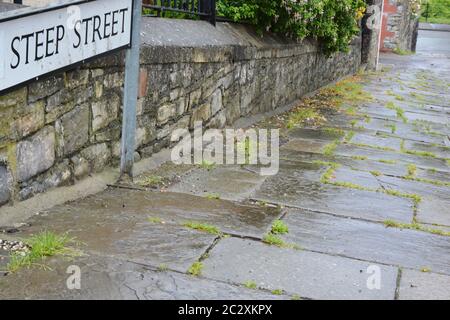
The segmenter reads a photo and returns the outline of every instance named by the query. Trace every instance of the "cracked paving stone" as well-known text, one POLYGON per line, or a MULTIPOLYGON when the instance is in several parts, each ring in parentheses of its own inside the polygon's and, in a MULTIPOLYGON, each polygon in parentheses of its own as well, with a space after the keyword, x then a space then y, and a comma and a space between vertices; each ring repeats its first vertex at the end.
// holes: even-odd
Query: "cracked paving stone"
POLYGON ((368 276, 367 269, 372 264, 355 260, 323 254, 289 249, 284 249, 249 240, 233 238, 228 238, 220 241, 211 252, 209 258, 204 261, 204 269, 203 273, 206 277, 233 283, 243 283, 247 281, 254 281, 261 287, 271 290, 281 289, 291 294, 295 294, 314 299, 393 299, 395 295, 397 268, 386 266, 380 266, 383 277, 381 290, 370 290, 367 286, 368 276))
POLYGON ((83 256, 70 261, 62 258, 52 258, 45 261, 52 270, 40 268, 24 269, 16 273, 0 278, 0 299, 39 299, 62 300, 80 299, 85 300, 170 300, 205 300, 262 300, 291 299, 286 296, 276 296, 264 291, 246 289, 246 288, 201 278, 197 278, 169 271, 163 271, 159 272, 140 265, 118 259, 92 256, 91 257, 83 256), (70 275, 66 272, 70 266, 80 267, 80 290, 68 290, 67 281, 70 275))
POLYGON ((282 163, 280 171, 277 175, 267 179, 253 197, 256 200, 276 203, 282 205, 330 213, 337 215, 347 216, 377 221, 382 221, 390 219, 407 223, 411 222, 413 215, 413 202, 409 199, 392 196, 378 192, 357 190, 348 188, 329 185, 321 183, 320 179, 326 168, 318 170, 316 165, 304 163, 292 163, 286 164, 282 163))
POLYGON ((377 178, 383 187, 387 189, 392 189, 407 193, 420 195, 422 199, 418 206, 417 215, 417 220, 424 223, 450 226, 450 186, 439 186, 427 183, 417 181, 413 181, 392 177, 381 176, 377 178))
POLYGON ((180 182, 171 186, 168 190, 172 192, 187 193, 204 196, 211 194, 215 194, 219 195, 221 199, 226 199, 234 201, 240 201, 248 198, 264 181, 266 177, 254 172, 238 167, 228 166, 226 167, 216 167, 209 171, 202 169, 195 169, 188 174, 184 175, 180 182))
POLYGON ((419 231, 393 228, 387 228, 382 224, 315 213, 302 210, 289 210, 284 219, 289 228, 289 234, 282 236, 287 242, 297 244, 303 248, 315 251, 385 264, 411 268, 419 270, 425 266, 430 267, 433 271, 445 273, 450 275, 450 259, 447 254, 450 250, 450 237, 441 236, 419 231))
POLYGON ((450 276, 432 273, 427 273, 411 270, 403 270, 402 273, 399 291, 399 300, 450 300, 450 276))

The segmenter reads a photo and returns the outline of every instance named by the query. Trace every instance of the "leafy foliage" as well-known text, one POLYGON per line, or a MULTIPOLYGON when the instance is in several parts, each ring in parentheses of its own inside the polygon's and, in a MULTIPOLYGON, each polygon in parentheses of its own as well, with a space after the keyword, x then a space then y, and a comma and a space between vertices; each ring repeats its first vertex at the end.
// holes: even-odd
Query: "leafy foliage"
POLYGON ((236 21, 247 21, 255 25, 260 33, 264 31, 271 31, 295 39, 301 39, 310 36, 320 41, 326 53, 330 54, 337 51, 347 51, 352 38, 359 32, 358 22, 362 17, 365 10, 365 2, 360 0, 250 0, 219 0, 217 8, 218 14, 236 21))

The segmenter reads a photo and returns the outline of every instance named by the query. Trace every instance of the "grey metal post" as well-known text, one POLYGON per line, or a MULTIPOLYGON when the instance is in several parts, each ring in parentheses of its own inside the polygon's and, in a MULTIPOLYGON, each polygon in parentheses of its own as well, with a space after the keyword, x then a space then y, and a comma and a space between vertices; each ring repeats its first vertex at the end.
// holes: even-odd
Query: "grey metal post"
POLYGON ((120 174, 122 178, 125 174, 132 179, 133 172, 135 145, 136 117, 136 109, 138 94, 140 63, 140 40, 141 22, 142 0, 133 0, 132 29, 132 35, 131 48, 127 50, 126 54, 125 69, 125 76, 123 106, 122 134, 120 174))

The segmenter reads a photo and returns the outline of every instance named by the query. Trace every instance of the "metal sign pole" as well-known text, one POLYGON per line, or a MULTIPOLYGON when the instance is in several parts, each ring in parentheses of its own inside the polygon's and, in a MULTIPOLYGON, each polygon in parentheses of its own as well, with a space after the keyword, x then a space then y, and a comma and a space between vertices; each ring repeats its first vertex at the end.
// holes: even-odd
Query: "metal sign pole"
POLYGON ((142 0, 133 0, 132 29, 132 35, 131 48, 127 50, 126 54, 125 69, 125 78, 124 89, 122 131, 121 154, 120 175, 122 179, 126 175, 131 178, 133 177, 133 172, 135 145, 136 117, 136 109, 138 94, 139 79, 140 59, 140 38, 142 7, 142 0))
POLYGON ((381 0, 380 17, 380 22, 378 38, 378 47, 376 61, 376 65, 375 70, 379 70, 379 65, 380 53, 382 46, 382 35, 383 27, 384 9, 384 0, 381 0))

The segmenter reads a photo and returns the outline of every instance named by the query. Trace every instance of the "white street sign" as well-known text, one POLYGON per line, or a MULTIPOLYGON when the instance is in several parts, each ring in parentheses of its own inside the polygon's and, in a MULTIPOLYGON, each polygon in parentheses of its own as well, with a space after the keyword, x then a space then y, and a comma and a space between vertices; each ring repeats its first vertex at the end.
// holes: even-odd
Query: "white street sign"
POLYGON ((95 0, 97 1, 81 2, 74 5, 45 10, 32 11, 28 14, 20 14, 9 17, 4 14, 0 16, 0 92, 44 75, 76 64, 114 50, 130 46, 131 40, 132 8, 133 0, 95 0))

